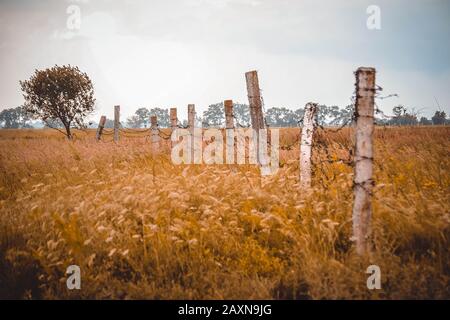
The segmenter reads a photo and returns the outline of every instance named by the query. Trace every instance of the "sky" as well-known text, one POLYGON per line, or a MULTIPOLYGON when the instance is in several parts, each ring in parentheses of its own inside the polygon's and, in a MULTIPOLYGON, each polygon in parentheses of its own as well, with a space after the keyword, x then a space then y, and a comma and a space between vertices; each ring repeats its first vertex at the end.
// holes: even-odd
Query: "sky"
POLYGON ((258 70, 265 107, 285 107, 294 110, 310 102, 344 107, 350 103, 354 88, 354 71, 361 66, 377 68, 377 84, 383 88, 381 95, 398 94, 400 97, 378 100, 377 105, 389 115, 393 107, 401 104, 429 118, 439 108, 450 115, 450 0, 201 0, 27 0, 0 0, 0 109, 15 107, 24 103, 18 82, 29 78, 35 70, 63 64, 75 65, 88 74, 95 86, 96 110, 92 117, 95 121, 102 114, 112 118, 114 105, 121 105, 121 117, 128 117, 141 107, 177 108, 180 120, 187 117, 187 105, 193 103, 200 114, 210 105, 228 99, 248 104, 245 79, 245 71, 258 70), (373 21, 373 11, 367 11, 372 4, 379 8, 379 29, 369 29, 366 21, 373 21))

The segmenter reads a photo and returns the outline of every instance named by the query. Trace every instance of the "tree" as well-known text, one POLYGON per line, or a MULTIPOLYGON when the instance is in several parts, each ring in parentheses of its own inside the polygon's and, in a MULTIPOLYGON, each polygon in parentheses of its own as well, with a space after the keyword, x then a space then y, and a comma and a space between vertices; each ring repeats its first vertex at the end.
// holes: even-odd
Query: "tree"
POLYGON ((26 122, 30 119, 29 118, 25 111, 23 107, 18 107, 14 108, 6 109, 0 112, 0 125, 4 128, 27 128, 32 127, 26 122))
POLYGON ((114 128, 114 120, 107 118, 105 124, 104 128, 110 128, 108 129, 114 128))
POLYGON ((233 104, 233 112, 236 123, 237 126, 241 126, 245 127, 250 126, 250 110, 248 105, 244 104, 233 104))
POLYGON ((319 105, 318 107, 317 120, 319 125, 323 126, 329 124, 331 124, 332 119, 334 119, 338 117, 340 111, 338 106, 331 106, 329 107, 325 105, 319 105))
POLYGON ((268 109, 265 116, 266 116, 266 120, 269 125, 270 126, 285 127, 289 127, 296 126, 297 122, 295 118, 295 113, 291 110, 288 109, 284 107, 278 108, 279 107, 275 107, 268 109))
POLYGON ((345 124, 346 125, 350 125, 354 115, 354 105, 347 105, 344 109, 339 109, 337 113, 335 113, 334 118, 330 121, 330 125, 341 126, 345 124))
POLYGON ((405 114, 406 114, 407 109, 402 105, 398 105, 393 108, 393 113, 396 118, 398 118, 404 115, 405 114))
POLYGON ((390 124, 397 125, 414 125, 418 124, 417 113, 413 111, 415 110, 413 108, 411 112, 408 112, 408 109, 402 105, 399 105, 395 107, 394 106, 393 111, 394 117, 390 120, 390 124))
POLYGON ((301 123, 302 123, 304 116, 305 111, 304 108, 300 108, 294 111, 294 119, 297 125, 301 123))
POLYGON ((150 111, 146 108, 139 108, 135 113, 136 119, 137 121, 135 122, 139 125, 136 126, 136 128, 140 128, 143 124, 146 128, 147 127, 147 123, 149 123, 150 111))
POLYGON ((433 125, 442 125, 446 123, 446 113, 443 111, 436 111, 434 115, 431 120, 432 120, 433 125))
POLYGON ((225 122, 224 108, 223 101, 222 103, 218 103, 214 104, 208 106, 208 108, 203 114, 203 126, 206 127, 219 127, 223 126, 225 122))
POLYGON ((86 128, 84 121, 88 114, 93 112, 95 103, 94 92, 92 83, 87 74, 82 72, 76 67, 55 65, 54 67, 43 70, 36 70, 29 80, 20 81, 21 87, 25 101, 24 108, 25 112, 35 119, 40 119, 47 125, 51 127, 51 121, 61 121, 65 129, 65 132, 55 128, 66 135, 68 139, 72 139, 71 128, 86 128))
POLYGON ((45 121, 44 123, 44 127, 47 128, 56 128, 54 129, 64 128, 64 124, 62 123, 60 119, 47 119, 46 123, 45 121))
POLYGON ((133 115, 127 119, 126 124, 127 127, 132 128, 141 128, 142 122, 139 116, 135 114, 133 115))
POLYGON ((419 125, 431 125, 432 123, 432 121, 428 119, 427 118, 422 116, 420 119, 419 123, 421 124, 419 125))
POLYGON ((170 118, 168 109, 156 108, 152 108, 149 112, 149 117, 148 115, 147 119, 151 116, 156 116, 157 118, 158 123, 159 127, 169 127, 170 125, 170 118))

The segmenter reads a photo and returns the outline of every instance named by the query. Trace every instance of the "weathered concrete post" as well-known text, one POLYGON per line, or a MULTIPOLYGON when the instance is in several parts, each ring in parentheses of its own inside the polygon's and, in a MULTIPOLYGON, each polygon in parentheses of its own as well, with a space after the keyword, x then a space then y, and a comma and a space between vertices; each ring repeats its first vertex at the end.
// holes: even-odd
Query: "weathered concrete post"
POLYGON ((233 105, 233 101, 231 100, 224 100, 225 121, 226 143, 226 163, 229 164, 233 164, 234 162, 234 126, 233 105))
POLYGON ((114 142, 118 142, 119 141, 119 137, 120 119, 120 106, 118 105, 117 104, 114 108, 114 142))
POLYGON ((252 127, 256 132, 256 146, 257 160, 258 164, 262 165, 261 170, 265 172, 267 171, 266 164, 261 162, 265 162, 267 161, 262 161, 264 156, 266 153, 261 148, 267 149, 267 145, 262 145, 262 142, 267 142, 267 133, 263 133, 262 135, 266 139, 261 139, 260 129, 265 129, 264 121, 264 117, 262 109, 262 101, 258 78, 257 71, 250 71, 245 74, 246 76, 247 89, 249 102, 252 127))
POLYGON ((170 108, 170 121, 172 132, 177 128, 178 119, 177 116, 177 108, 170 108))
POLYGON ((311 187, 311 163, 312 149, 313 137, 316 125, 317 103, 308 103, 305 107, 305 112, 303 120, 303 124, 301 140, 300 153, 300 188, 306 190, 311 187))
POLYGON ((160 140, 159 131, 158 127, 157 116, 152 116, 150 117, 151 129, 151 136, 152 150, 154 154, 158 153, 159 149, 160 140))
MULTIPOLYGON (((172 135, 176 133, 173 132, 176 132, 178 126, 177 109, 178 108, 170 108, 170 119, 171 131, 172 135)), ((171 138, 171 143, 172 149, 175 144, 175 141, 174 142, 171 138)), ((178 138, 174 139, 178 142, 178 138)))
POLYGON ((356 80, 356 103, 355 110, 356 122, 355 143, 356 141, 354 164, 355 162, 354 185, 354 202, 352 219, 353 221, 353 238, 356 242, 356 250, 359 255, 365 255, 370 249, 370 242, 372 206, 371 201, 372 191, 374 183, 373 176, 373 147, 374 113, 375 78, 376 69, 361 67, 355 72, 356 80))
POLYGON ((188 107, 188 124, 190 135, 190 146, 191 150, 190 161, 191 164, 195 164, 197 159, 196 158, 196 152, 198 148, 198 142, 196 137, 195 120, 196 117, 195 106, 194 104, 189 104, 188 107))
POLYGON ((106 116, 102 115, 104 116, 101 116, 97 130, 96 135, 96 139, 98 142, 101 138, 106 121, 106 116))
POLYGON ((250 71, 245 74, 246 76, 247 89, 250 109, 250 113, 252 125, 252 128, 258 130, 264 128, 264 120, 262 110, 262 102, 257 71, 250 71))
POLYGON ((231 100, 225 100, 224 103, 225 121, 225 125, 226 129, 234 129, 234 125, 233 108, 233 101, 231 100))

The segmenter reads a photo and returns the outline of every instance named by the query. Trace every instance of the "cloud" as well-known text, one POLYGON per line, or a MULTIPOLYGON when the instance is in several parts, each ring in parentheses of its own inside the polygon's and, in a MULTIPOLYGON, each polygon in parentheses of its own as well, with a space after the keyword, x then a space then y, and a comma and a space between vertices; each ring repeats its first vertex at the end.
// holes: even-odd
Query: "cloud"
POLYGON ((366 27, 366 8, 372 2, 364 0, 333 1, 245 0, 111 1, 103 0, 75 2, 71 1, 25 2, 4 1, 0 5, 0 98, 1 107, 18 105, 22 100, 17 81, 29 77, 35 68, 43 68, 56 64, 76 64, 90 75, 94 82, 100 112, 111 116, 113 104, 122 104, 124 114, 130 114, 138 107, 184 107, 189 103, 196 103, 201 111, 209 104, 229 98, 246 103, 244 72, 258 68, 267 106, 285 106, 296 109, 312 99, 325 104, 347 105, 353 92, 353 71, 360 65, 377 66, 379 83, 390 93, 399 93, 401 98, 380 101, 381 107, 387 112, 396 102, 411 106, 434 108, 434 95, 449 111, 450 99, 446 89, 450 82, 449 42, 450 34, 450 3, 441 0, 417 1, 378 1, 382 15, 382 30, 369 32, 366 27), (67 6, 75 3, 82 9, 80 30, 67 30, 67 6))

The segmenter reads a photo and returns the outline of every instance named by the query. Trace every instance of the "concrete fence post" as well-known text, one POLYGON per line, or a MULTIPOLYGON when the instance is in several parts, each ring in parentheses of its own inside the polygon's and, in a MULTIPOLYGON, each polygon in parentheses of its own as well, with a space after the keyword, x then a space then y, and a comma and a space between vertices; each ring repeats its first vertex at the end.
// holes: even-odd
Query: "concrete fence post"
POLYGON ((159 149, 160 140, 159 131, 158 127, 157 116, 152 116, 150 117, 151 129, 151 137, 152 149, 153 153, 158 153, 159 149))
POLYGON ((224 102, 225 122, 226 144, 226 164, 230 164, 234 163, 234 147, 235 143, 234 138, 235 137, 234 132, 234 126, 233 105, 233 101, 231 100, 225 100, 224 102))
POLYGON ((306 190, 311 187, 311 164, 312 150, 313 138, 316 125, 317 103, 308 103, 305 107, 305 111, 303 121, 303 127, 301 133, 300 158, 300 188, 306 190))
POLYGON ((120 106, 118 105, 117 104, 114 108, 114 142, 118 142, 119 141, 119 137, 120 119, 120 106))
POLYGON ((354 180, 354 201, 352 217, 353 223, 353 238, 356 243, 356 252, 360 255, 366 254, 370 249, 370 242, 372 207, 371 201, 374 182, 373 177, 373 147, 374 113, 375 79, 376 69, 361 67, 355 72, 356 80, 356 98, 355 113, 356 119, 355 144, 355 156, 354 161, 355 165, 354 180))
POLYGON ((101 138, 106 121, 106 116, 102 115, 104 116, 101 116, 97 130, 96 135, 96 139, 98 142, 101 138))

